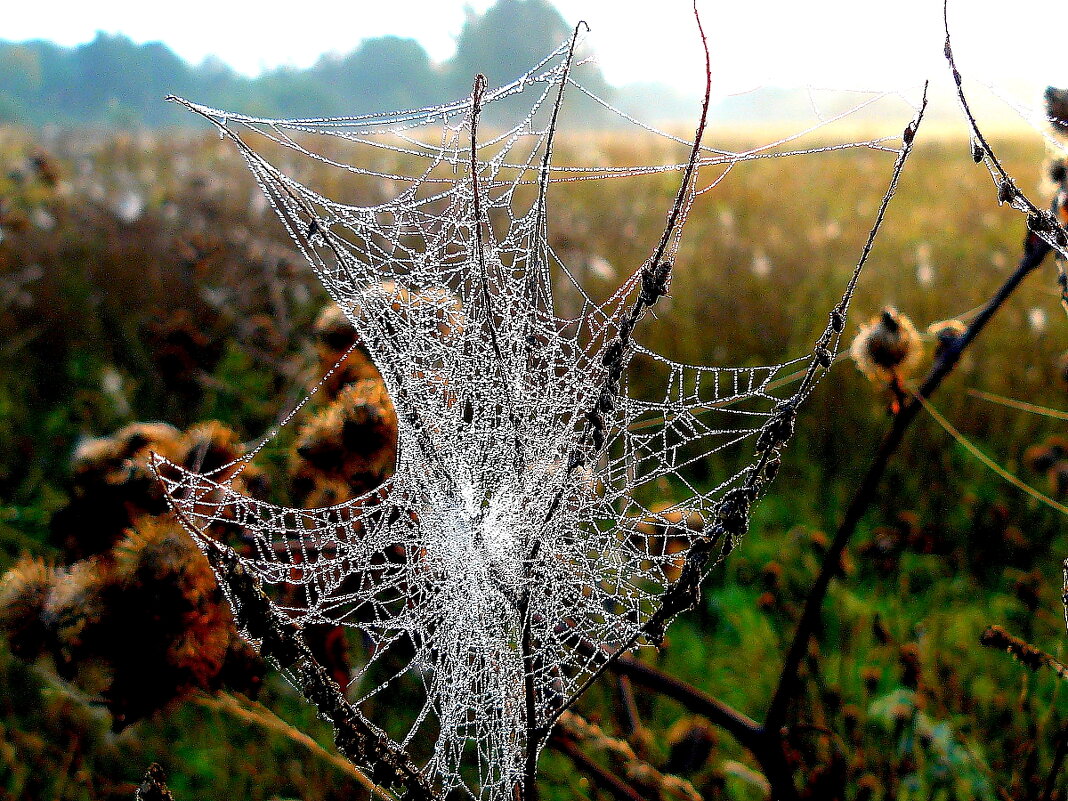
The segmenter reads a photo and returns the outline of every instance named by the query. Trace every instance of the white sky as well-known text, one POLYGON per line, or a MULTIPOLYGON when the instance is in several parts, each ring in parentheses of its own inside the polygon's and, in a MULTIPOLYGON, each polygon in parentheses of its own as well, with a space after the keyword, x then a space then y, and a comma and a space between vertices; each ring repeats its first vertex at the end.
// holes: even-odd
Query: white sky
MULTIPOLYGON (((9 3, 3 12, 0 38, 16 41, 42 37, 68 46, 90 40, 97 30, 125 33, 137 42, 162 41, 194 64, 213 54, 247 75, 281 64, 309 66, 325 51, 349 52, 364 38, 390 34, 417 38, 436 61, 448 59, 463 23, 465 0, 320 0, 269 10, 271 4, 206 0, 156 3, 149 0, 60 0, 45 11, 34 3, 9 3)), ((713 55, 717 96, 766 85, 877 89, 914 87, 931 73, 944 78, 940 0, 699 0, 713 55)), ((950 11, 961 68, 971 77, 1029 93, 1050 84, 1068 85, 1068 62, 1061 44, 1068 26, 1068 3, 1060 0, 950 0, 950 11)), ((593 30, 588 39, 610 83, 661 82, 694 91, 701 80, 700 53, 689 0, 554 0, 567 21, 587 20, 593 30)), ((483 11, 493 0, 466 0, 475 11, 483 11)))

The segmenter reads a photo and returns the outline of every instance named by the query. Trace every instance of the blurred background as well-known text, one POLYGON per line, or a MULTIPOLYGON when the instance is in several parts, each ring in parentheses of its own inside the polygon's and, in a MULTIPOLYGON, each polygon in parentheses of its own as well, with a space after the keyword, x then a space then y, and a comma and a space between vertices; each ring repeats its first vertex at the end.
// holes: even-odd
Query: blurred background
MULTIPOLYGON (((579 81, 637 119, 681 132, 692 128, 701 74, 699 43, 686 2, 626 10, 606 2, 501 0, 470 3, 310 6, 281 15, 187 3, 162 15, 143 4, 102 3, 48 15, 27 4, 6 12, 0 52, 0 573, 0 799, 128 799, 152 759, 166 767, 177 800, 366 798, 367 792, 332 749, 328 727, 238 637, 205 562, 167 513, 146 461, 151 450, 208 470, 246 452, 354 342, 231 146, 162 97, 172 92, 211 106, 263 116, 347 115, 431 104, 467 95, 476 70, 498 85, 517 77, 566 39, 580 18, 590 23, 579 81)), ((887 183, 894 155, 871 148, 825 150, 828 145, 900 135, 930 75, 933 108, 853 303, 846 339, 890 306, 917 331, 906 360, 865 376, 844 354, 805 410, 773 492, 757 507, 750 536, 711 577, 700 607, 673 625, 664 649, 641 657, 757 718, 763 714, 796 619, 838 520, 892 414, 894 381, 906 386, 932 364, 939 321, 968 320, 1012 270, 1022 251, 1023 218, 998 203, 948 93, 940 9, 904 0, 890 8, 832 2, 703 9, 714 60, 715 101, 707 143, 736 153, 814 128, 782 148, 815 153, 741 164, 694 207, 669 298, 641 333, 644 343, 681 360, 718 364, 771 364, 809 351, 858 256, 887 183), (872 100, 838 123, 834 116, 872 100)), ((1033 673, 977 642, 986 625, 999 624, 1064 659, 1061 563, 1068 550, 1061 514, 1005 483, 927 416, 912 429, 841 567, 804 669, 805 688, 793 712, 795 765, 811 799, 1065 799, 1066 774, 1046 785, 1068 742, 1068 701, 1053 671, 1033 673)), ((962 433, 1009 472, 1057 501, 1068 499, 1066 322, 1051 263, 1017 291, 933 402, 962 433)), ((1048 205, 1061 142, 1045 120, 1045 86, 1068 86, 1068 67, 1050 31, 1064 31, 1064 7, 1034 1, 999 10, 951 5, 960 65, 996 151, 1029 197, 1048 205)), ((375 370, 358 352, 240 478, 248 493, 308 507, 340 501, 382 480, 391 469, 396 421, 375 370)), ((749 754, 706 721, 649 692, 634 698, 609 680, 592 691, 579 709, 648 764, 687 783, 642 787, 650 798, 764 799, 768 790, 749 754)), ((554 190, 551 243, 597 291, 608 292, 642 262, 659 233, 676 178, 672 175, 554 190)), ((645 163, 666 157, 661 142, 579 97, 570 107, 557 158, 571 164, 645 163)), ((549 748, 542 763, 546 799, 606 797, 568 758, 549 748)), ((341 681, 366 653, 349 634, 328 628, 308 633, 315 652, 341 681)), ((710 482, 730 467, 713 460, 705 468, 710 482)), ((368 713, 388 721, 388 705, 377 701, 368 713)))

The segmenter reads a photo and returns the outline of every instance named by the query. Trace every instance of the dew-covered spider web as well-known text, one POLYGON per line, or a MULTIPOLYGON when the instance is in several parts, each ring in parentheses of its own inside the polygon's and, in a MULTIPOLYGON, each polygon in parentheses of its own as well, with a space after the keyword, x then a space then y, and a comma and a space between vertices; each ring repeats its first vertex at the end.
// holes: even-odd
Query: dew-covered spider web
MULTIPOLYGON (((342 623, 362 631, 369 655, 349 689, 358 704, 389 697, 403 681, 416 677, 423 699, 400 743, 430 742, 423 771, 439 791, 479 798, 513 797, 529 748, 540 749, 556 716, 615 651, 648 643, 643 631, 694 544, 713 536, 722 499, 735 488, 760 487, 776 454, 752 455, 759 436, 805 399, 836 350, 852 282, 814 354, 761 367, 705 367, 677 363, 638 345, 631 335, 638 320, 663 291, 685 218, 696 198, 739 162, 769 156, 771 149, 735 153, 701 146, 691 175, 686 164, 608 167, 556 166, 551 157, 562 91, 592 97, 571 74, 573 48, 568 42, 517 81, 494 90, 478 80, 470 97, 434 108, 340 119, 268 120, 182 103, 211 120, 236 144, 275 210, 378 368, 397 412, 399 437, 395 473, 381 487, 345 503, 317 510, 287 508, 245 497, 220 477, 161 462, 158 470, 175 509, 195 539, 204 544, 216 520, 242 528, 242 562, 267 585, 282 587, 273 602, 295 621, 342 623), (612 180, 616 191, 626 191, 626 179, 661 172, 679 176, 682 187, 659 250, 607 299, 595 299, 549 244, 550 188, 563 182, 612 180), (741 467, 711 480, 695 478, 689 467, 732 449, 741 467), (392 191, 382 202, 363 206, 345 192, 367 180, 392 191), (317 191, 295 178, 311 163, 330 168, 335 180, 317 191), (508 126, 491 126, 491 110, 524 108, 508 126), (673 489, 671 506, 651 503, 666 480, 673 489), (629 391, 659 381, 657 396, 629 391), (784 380, 796 374, 811 377, 799 385, 784 380)), ((693 143, 641 126, 683 152, 693 143)), ((851 144, 899 153, 899 146, 878 140, 851 144)), ((627 125, 638 123, 604 105, 627 125)))

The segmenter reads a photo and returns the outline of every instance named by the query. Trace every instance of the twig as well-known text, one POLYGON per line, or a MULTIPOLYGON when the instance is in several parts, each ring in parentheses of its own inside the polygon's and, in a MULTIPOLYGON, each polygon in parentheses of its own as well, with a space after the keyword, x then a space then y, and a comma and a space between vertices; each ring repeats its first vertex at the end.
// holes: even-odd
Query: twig
POLYGON ((1056 782, 1068 754, 1068 724, 1066 724, 1061 734, 1044 787, 1041 801, 1052 801, 1056 782))
MULTIPOLYGON (((770 732, 783 726, 788 707, 798 688, 798 671, 821 615, 822 606, 831 582, 838 569, 843 554, 859 522, 872 502, 890 459, 902 441, 907 430, 924 406, 917 398, 903 405, 881 442, 865 475, 846 511, 807 599, 793 639, 787 653, 781 675, 766 716, 765 727, 770 732)), ((1029 232, 1024 244, 1024 253, 1016 269, 998 289, 957 340, 944 349, 919 388, 917 396, 924 399, 931 397, 956 365, 962 354, 1024 279, 1040 265, 1052 248, 1046 238, 1061 239, 1049 233, 1049 223, 1063 235, 1064 231, 1050 216, 1040 212, 1018 192, 994 155, 972 116, 962 89, 960 75, 953 61, 947 21, 946 55, 956 82, 958 95, 976 137, 1003 180, 998 194, 1027 204, 1029 232)))
POLYGON ((679 679, 633 658, 624 656, 614 661, 611 667, 612 671, 656 692, 680 703, 691 711, 703 716, 732 735, 741 745, 750 749, 756 746, 761 732, 760 724, 717 699, 679 679))
POLYGON ((943 1, 943 10, 945 37, 944 54, 950 68, 955 85, 957 98, 976 142, 977 159, 985 160, 998 187, 998 201, 1027 214, 1027 222, 1029 233, 1050 248, 1056 249, 1062 257, 1068 257, 1068 233, 1059 223, 1055 214, 1051 211, 1042 210, 1027 198, 1000 162, 979 126, 962 87, 962 78, 955 61, 948 20, 948 0, 943 1))
POLYGON ((624 675, 619 675, 617 685, 620 697, 620 704, 623 714, 625 730, 628 736, 632 736, 642 728, 640 716, 630 679, 624 675))
MULTIPOLYGON (((913 400, 902 407, 884 436, 863 479, 855 492, 822 563, 820 571, 808 596, 785 660, 780 679, 768 710, 765 724, 768 729, 777 729, 783 725, 789 704, 797 690, 799 668, 821 615, 822 605, 833 577, 837 572, 843 554, 861 519, 874 499, 879 485, 892 456, 902 441, 907 430, 923 407, 919 401, 913 400)), ((924 398, 930 398, 956 365, 962 354, 1024 279, 1039 266, 1051 249, 1044 242, 1031 237, 1018 267, 1006 280, 958 339, 946 348, 930 370, 916 394, 924 398)))
POLYGON ((625 741, 610 735, 598 726, 576 713, 570 711, 563 714, 558 721, 560 735, 588 745, 595 750, 606 753, 621 768, 625 778, 643 788, 655 788, 659 797, 676 799, 680 801, 701 801, 701 796, 690 782, 677 776, 663 773, 638 756, 630 744, 625 741))
MULTIPOLYGON (((256 578, 245 569, 238 555, 226 545, 205 537, 199 543, 213 569, 230 604, 239 627, 245 637, 258 644, 262 655, 286 671, 302 694, 334 725, 337 750, 356 765, 365 766, 372 781, 382 786, 403 788, 412 801, 431 801, 437 797, 426 778, 401 746, 392 740, 348 701, 327 670, 317 662, 300 635, 300 628, 275 610, 256 578)), ((196 530, 178 507, 172 504, 173 511, 192 532, 196 530)))

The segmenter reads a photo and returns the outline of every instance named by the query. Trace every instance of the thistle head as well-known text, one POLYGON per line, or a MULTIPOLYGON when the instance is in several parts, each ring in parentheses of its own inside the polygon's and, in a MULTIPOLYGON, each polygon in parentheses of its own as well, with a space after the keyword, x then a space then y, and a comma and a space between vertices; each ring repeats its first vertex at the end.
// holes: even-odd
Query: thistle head
POLYGON ((317 375, 323 375, 338 366, 324 383, 321 390, 332 400, 348 384, 367 379, 376 379, 380 377, 365 347, 359 343, 355 328, 336 304, 330 304, 324 308, 315 321, 313 330, 317 360, 317 375), (338 364, 352 346, 356 346, 342 364, 338 364))
POLYGON ((49 642, 48 628, 43 621, 43 614, 50 594, 61 574, 41 559, 26 556, 19 560, 0 580, 0 631, 6 632, 12 652, 21 659, 32 660, 44 652, 49 642))
POLYGON ((389 476, 395 464, 397 435, 397 417, 384 386, 380 380, 363 380, 345 387, 331 405, 322 410, 300 429, 294 451, 299 461, 295 470, 305 482, 309 479, 316 485, 328 485, 340 480, 346 484, 350 497, 376 487, 389 476))
POLYGON ((1055 132, 1060 135, 1068 135, 1068 90, 1060 89, 1050 86, 1045 90, 1045 100, 1047 117, 1055 132))

